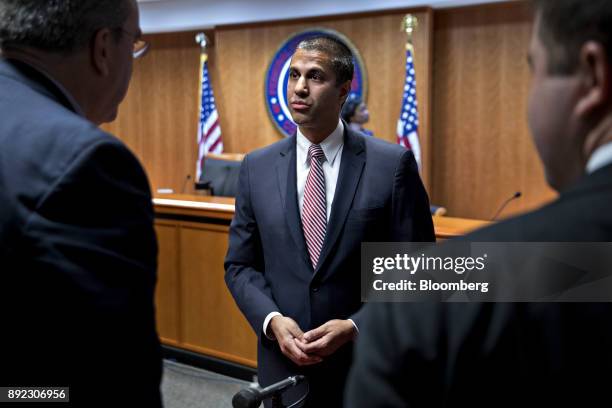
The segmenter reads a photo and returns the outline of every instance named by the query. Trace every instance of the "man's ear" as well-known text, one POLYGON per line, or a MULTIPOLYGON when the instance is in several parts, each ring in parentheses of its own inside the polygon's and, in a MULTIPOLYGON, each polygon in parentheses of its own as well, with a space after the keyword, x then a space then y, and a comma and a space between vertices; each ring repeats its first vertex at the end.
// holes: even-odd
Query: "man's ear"
POLYGON ((340 87, 340 97, 342 104, 344 104, 349 94, 351 89, 351 85, 352 81, 350 80, 343 83, 340 87))
POLYGON ((600 43, 593 41, 588 41, 581 47, 579 58, 579 74, 583 91, 575 109, 577 115, 581 117, 587 116, 605 106, 607 106, 610 98, 611 72, 611 68, 605 48, 600 43))
POLYGON ((114 38, 112 30, 108 28, 102 28, 94 34, 91 45, 91 57, 94 70, 103 76, 108 76, 110 72, 110 47, 114 38))

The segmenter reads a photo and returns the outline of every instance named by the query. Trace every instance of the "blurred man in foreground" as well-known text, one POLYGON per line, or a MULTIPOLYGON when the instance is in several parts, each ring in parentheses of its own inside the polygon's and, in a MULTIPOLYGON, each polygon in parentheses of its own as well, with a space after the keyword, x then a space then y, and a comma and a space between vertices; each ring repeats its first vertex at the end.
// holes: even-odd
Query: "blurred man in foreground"
POLYGON ((156 278, 157 245, 153 228, 153 213, 148 180, 139 162, 118 139, 98 129, 97 125, 114 120, 131 78, 134 55, 143 51, 136 0, 0 0, 0 256, 0 320, 4 328, 0 340, 0 386, 70 387, 69 399, 73 406, 160 406, 161 353, 155 326, 153 297, 156 278))
MULTIPOLYGON (((347 388, 347 407, 466 406, 592 406, 610 403, 608 378, 612 367, 612 305, 608 303, 569 304, 539 303, 476 303, 466 304, 434 303, 380 303, 364 307, 364 322, 347 388)), ((608 0, 536 0, 535 5, 536 16, 529 55, 533 77, 529 102, 529 124, 550 185, 561 193, 558 200, 536 211, 468 235, 468 241, 535 242, 612 241, 612 75, 612 3, 608 0)))

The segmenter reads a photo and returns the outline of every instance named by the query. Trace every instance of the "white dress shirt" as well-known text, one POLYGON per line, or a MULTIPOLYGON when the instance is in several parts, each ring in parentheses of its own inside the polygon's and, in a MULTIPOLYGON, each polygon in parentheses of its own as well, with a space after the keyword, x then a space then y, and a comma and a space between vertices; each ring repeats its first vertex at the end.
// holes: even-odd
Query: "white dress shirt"
MULTIPOLYGON (((320 143, 326 159, 323 163, 322 168, 325 176, 327 221, 329 221, 339 173, 344 141, 344 124, 340 119, 338 125, 331 134, 320 143)), ((301 217, 303 203, 305 184, 310 170, 310 166, 308 162, 308 150, 312 144, 302 133, 298 127, 296 138, 296 161, 297 191, 300 215, 301 217)), ((283 315, 276 311, 267 315, 263 324, 263 332, 269 339, 275 340, 267 335, 267 328, 271 318, 283 315)), ((350 319, 353 324, 358 331, 357 327, 353 321, 350 319)))

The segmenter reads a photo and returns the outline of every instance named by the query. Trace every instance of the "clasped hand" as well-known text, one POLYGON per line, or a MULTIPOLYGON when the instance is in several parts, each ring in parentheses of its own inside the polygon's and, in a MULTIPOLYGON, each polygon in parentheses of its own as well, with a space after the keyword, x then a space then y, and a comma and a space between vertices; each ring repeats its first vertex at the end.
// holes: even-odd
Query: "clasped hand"
POLYGON ((304 333, 293 319, 282 316, 275 316, 270 322, 270 328, 279 344, 282 353, 297 365, 302 366, 310 365, 320 363, 326 357, 332 354, 343 345, 356 337, 356 330, 353 324, 350 320, 331 320, 320 326, 314 329, 304 333))

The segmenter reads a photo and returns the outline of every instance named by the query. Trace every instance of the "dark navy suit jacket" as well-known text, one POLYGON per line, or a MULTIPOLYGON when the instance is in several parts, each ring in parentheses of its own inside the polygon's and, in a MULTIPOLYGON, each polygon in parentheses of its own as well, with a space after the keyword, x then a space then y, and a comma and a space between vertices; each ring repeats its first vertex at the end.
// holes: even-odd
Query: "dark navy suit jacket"
MULTIPOLYGON (((352 345, 348 344, 322 363, 305 368, 296 367, 281 353, 277 343, 268 339, 262 332, 263 319, 271 312, 277 311, 295 320, 303 331, 307 331, 333 319, 353 319, 359 327, 360 291, 360 250, 362 241, 431 241, 435 239, 428 201, 412 153, 399 146, 353 132, 345 124, 344 145, 336 189, 323 249, 317 267, 313 268, 309 260, 303 235, 298 206, 296 172, 296 140, 294 136, 247 155, 241 169, 235 216, 231 224, 229 248, 225 263, 227 284, 238 305, 259 337, 258 370, 260 383, 266 385, 298 372, 309 376, 311 405, 316 405, 323 394, 327 402, 338 404, 351 357, 352 345)), ((297 389, 292 397, 297 397, 303 390, 297 389)))
MULTIPOLYGON (((363 335, 358 339, 355 359, 348 382, 346 408, 396 407, 490 407, 545 406, 571 407, 608 405, 610 401, 610 373, 612 369, 612 303, 501 303, 396 303, 368 304, 362 312, 363 335)), ((533 212, 507 220, 467 235, 462 239, 473 242, 612 242, 612 164, 583 178, 560 195, 559 199, 533 212)), ((513 260, 510 265, 520 274, 521 266, 513 260)), ((602 271, 610 271, 611 265, 601 264, 602 271)))
POLYGON ((153 211, 147 177, 138 161, 119 140, 105 133, 76 113, 66 95, 51 81, 39 72, 20 62, 0 58, 0 320, 2 327, 0 338, 0 386, 69 386, 72 406, 115 406, 119 405, 160 406, 161 353, 154 320, 154 295, 157 247, 153 226, 153 211))

